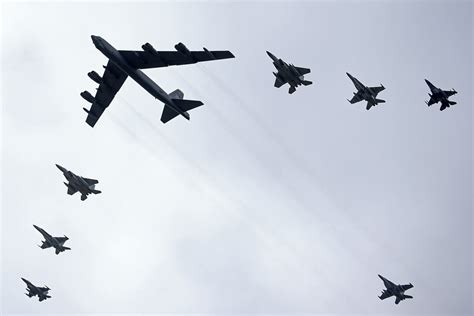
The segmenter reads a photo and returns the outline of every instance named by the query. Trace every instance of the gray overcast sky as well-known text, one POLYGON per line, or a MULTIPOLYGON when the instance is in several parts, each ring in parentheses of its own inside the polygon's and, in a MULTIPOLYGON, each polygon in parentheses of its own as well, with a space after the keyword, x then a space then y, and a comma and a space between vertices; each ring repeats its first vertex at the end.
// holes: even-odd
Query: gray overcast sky
POLYGON ((1 310, 2 314, 51 313, 267 313, 472 315, 472 1, 384 1, 244 2, 222 3, 212 2, 104 3, 2 3, 2 211, 1 310), (97 87, 85 74, 93 69, 101 73, 107 60, 91 43, 90 34, 100 35, 118 49, 138 49, 148 41, 158 50, 170 50, 180 40, 191 49, 230 49, 237 59, 145 71, 168 92, 180 87, 188 99, 202 100, 206 105, 191 112, 191 122, 178 117, 164 126, 159 120, 163 106, 129 78, 94 129, 86 125, 82 107, 90 107, 78 94, 97 87), (289 95, 286 87, 274 89, 273 65, 264 51, 268 50, 294 65, 311 68, 312 85, 289 95), (99 179, 98 189, 104 192, 81 203, 79 196, 68 196, 56 162, 83 176, 99 179), (348 71, 367 85, 383 84, 386 88, 379 96, 387 102, 366 112, 364 104, 349 104, 354 88, 344 72, 348 71), (415 284, 409 293, 415 297, 396 306, 392 300, 380 301, 377 297, 384 286, 376 274, 381 273, 395 282, 415 284), (429 97, 425 77, 443 89, 455 88, 459 93, 452 98, 458 104, 442 112, 423 103, 429 97), (42 240, 31 224, 39 225, 54 235, 67 235, 72 250, 57 256, 36 246, 42 240), (51 288, 52 299, 41 303, 26 297, 20 276, 51 288))

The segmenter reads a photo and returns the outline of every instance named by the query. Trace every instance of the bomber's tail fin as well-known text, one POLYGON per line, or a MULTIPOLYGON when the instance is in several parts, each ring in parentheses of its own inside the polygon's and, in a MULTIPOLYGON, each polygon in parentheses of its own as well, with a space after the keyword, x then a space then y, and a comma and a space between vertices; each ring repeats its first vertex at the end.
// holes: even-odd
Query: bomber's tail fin
POLYGON ((306 80, 302 80, 302 84, 305 86, 311 85, 313 83, 310 81, 306 80))
POLYGON ((172 99, 183 99, 184 95, 184 94, 181 90, 177 89, 173 91, 174 92, 169 93, 169 97, 172 99))
POLYGON ((178 107, 182 112, 183 113, 180 113, 169 106, 165 106, 162 113, 161 120, 164 123, 166 123, 177 116, 181 114, 187 119, 189 120, 190 118, 189 114, 186 112, 200 106, 204 104, 200 101, 194 100, 188 100, 180 98, 175 98, 173 99, 172 100, 174 105, 178 107))

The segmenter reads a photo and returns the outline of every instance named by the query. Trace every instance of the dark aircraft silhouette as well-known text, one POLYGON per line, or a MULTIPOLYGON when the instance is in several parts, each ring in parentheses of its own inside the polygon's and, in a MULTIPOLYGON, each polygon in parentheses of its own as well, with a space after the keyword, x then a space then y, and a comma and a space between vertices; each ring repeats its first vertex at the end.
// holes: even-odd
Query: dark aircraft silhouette
POLYGON ((50 288, 46 286, 44 287, 37 287, 34 285, 29 281, 23 278, 20 278, 26 283, 27 287, 27 293, 24 294, 30 297, 30 298, 37 295, 39 299, 40 302, 49 298, 51 298, 52 297, 48 295, 50 288))
POLYGON ((386 290, 383 290, 381 296, 378 297, 382 300, 383 300, 392 296, 396 296, 395 304, 399 304, 399 302, 405 299, 411 299, 414 297, 407 295, 405 295, 404 292, 409 289, 413 288, 413 285, 411 283, 407 285, 397 285, 388 280, 382 276, 378 275, 381 280, 383 281, 386 288, 386 290))
POLYGON ((378 94, 386 88, 382 84, 377 87, 368 87, 364 85, 358 80, 350 74, 346 73, 351 80, 358 91, 354 95, 352 99, 348 101, 352 104, 359 102, 363 100, 367 101, 366 109, 369 110, 373 106, 377 105, 379 103, 383 103, 386 101, 376 98, 378 94))
POLYGON ((68 188, 67 194, 72 195, 79 191, 81 194, 81 200, 83 201, 87 199, 87 195, 91 194, 91 193, 100 195, 101 191, 95 190, 95 186, 98 182, 98 180, 81 177, 76 175, 72 172, 61 166, 56 163, 57 168, 61 170, 66 179, 67 179, 68 183, 64 183, 68 188))
POLYGON ((97 49, 101 51, 109 60, 102 78, 94 71, 89 72, 88 76, 99 85, 94 98, 88 91, 81 92, 81 96, 93 105, 90 110, 84 109, 88 114, 86 121, 93 128, 104 111, 109 105, 121 87, 128 76, 129 76, 153 96, 165 104, 161 118, 161 122, 165 123, 177 116, 181 115, 188 120, 190 119, 188 111, 204 104, 200 101, 190 100, 183 99, 184 94, 178 89, 168 94, 139 69, 166 67, 172 65, 181 65, 220 59, 233 58, 234 56, 230 51, 210 51, 204 48, 204 51, 189 51, 184 44, 178 43, 175 47, 176 51, 157 51, 148 43, 142 45, 143 51, 133 51, 117 50, 101 37, 92 35, 92 40, 97 49))
POLYGON ((41 246, 38 246, 43 249, 54 247, 56 255, 66 250, 70 250, 72 248, 65 247, 64 244, 69 238, 67 236, 61 237, 53 237, 46 232, 46 231, 39 227, 35 225, 33 225, 35 229, 39 231, 43 236, 45 239, 45 241, 43 241, 41 246))
POLYGON ((442 111, 448 107, 457 104, 456 102, 447 100, 449 97, 457 93, 454 89, 450 90, 443 90, 436 87, 430 82, 426 79, 425 80, 431 91, 430 98, 429 102, 428 100, 424 102, 429 106, 436 103, 441 102, 441 105, 440 110, 442 111))
POLYGON ((310 73, 310 69, 306 68, 297 67, 291 64, 288 64, 281 59, 279 59, 271 53, 267 51, 268 56, 273 60, 273 64, 278 71, 273 73, 276 78, 274 85, 277 89, 278 88, 287 83, 290 85, 289 92, 291 94, 295 92, 297 86, 302 85, 307 86, 313 83, 310 81, 304 80, 304 75, 310 73))

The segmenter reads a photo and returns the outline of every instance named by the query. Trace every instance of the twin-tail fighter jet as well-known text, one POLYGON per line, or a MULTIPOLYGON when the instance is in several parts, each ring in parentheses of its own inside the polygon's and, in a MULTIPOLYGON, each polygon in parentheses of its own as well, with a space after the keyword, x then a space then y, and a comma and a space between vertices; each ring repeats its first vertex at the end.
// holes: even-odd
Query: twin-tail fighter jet
POLYGON ((161 121, 165 123, 177 116, 180 115, 189 120, 191 116, 186 112, 202 105, 201 101, 183 99, 184 93, 178 89, 168 94, 145 74, 140 69, 146 69, 188 64, 221 59, 234 58, 234 55, 229 51, 209 51, 205 47, 203 51, 190 51, 184 44, 180 43, 175 45, 176 51, 158 51, 153 48, 151 44, 147 43, 142 46, 143 51, 138 51, 118 50, 101 37, 92 35, 92 40, 97 49, 101 51, 109 60, 102 78, 97 72, 92 71, 87 74, 92 80, 99 84, 95 97, 94 97, 87 91, 82 92, 81 96, 86 100, 92 104, 90 110, 83 108, 88 114, 86 121, 93 128, 104 111, 111 103, 115 95, 129 76, 154 97, 163 102, 165 106, 162 113, 161 121))
POLYGON ((367 101, 366 109, 369 110, 373 106, 377 105, 379 103, 383 103, 386 101, 376 98, 378 94, 386 88, 382 85, 375 87, 368 87, 364 85, 357 79, 350 74, 346 73, 353 83, 357 90, 357 93, 354 92, 354 95, 352 99, 348 101, 352 104, 359 102, 363 100, 367 101))
POLYGON ((35 229, 39 231, 43 236, 45 240, 43 241, 41 246, 38 246, 42 249, 46 249, 54 246, 56 255, 66 250, 70 250, 72 248, 65 247, 64 244, 69 238, 67 236, 61 237, 54 237, 49 234, 43 229, 35 225, 33 225, 35 229))
POLYGON ((99 180, 91 179, 87 178, 76 175, 72 172, 61 166, 56 163, 57 168, 62 171, 64 175, 68 182, 68 183, 64 182, 68 189, 67 194, 72 195, 79 191, 81 194, 81 200, 83 201, 87 199, 87 195, 92 194, 99 194, 102 192, 95 189, 95 184, 97 184, 99 180))
POLYGON ((268 51, 267 52, 268 56, 273 60, 273 64, 278 71, 273 73, 276 78, 274 85, 277 89, 287 83, 290 85, 289 91, 289 95, 295 92, 297 86, 302 85, 307 86, 313 83, 304 79, 304 75, 310 73, 310 69, 307 68, 297 67, 291 64, 288 64, 281 59, 278 58, 268 51))

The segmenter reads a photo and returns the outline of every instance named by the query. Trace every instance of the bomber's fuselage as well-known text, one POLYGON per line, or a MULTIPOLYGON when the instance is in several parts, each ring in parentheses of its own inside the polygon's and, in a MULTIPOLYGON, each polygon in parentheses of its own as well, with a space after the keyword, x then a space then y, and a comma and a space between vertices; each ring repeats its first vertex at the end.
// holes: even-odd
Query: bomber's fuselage
POLYGON ((154 97, 172 108, 178 113, 187 118, 183 111, 177 106, 174 103, 167 93, 145 74, 141 70, 131 66, 118 50, 117 50, 105 40, 101 37, 92 35, 91 37, 94 44, 99 51, 100 51, 120 69, 134 80, 154 97))

